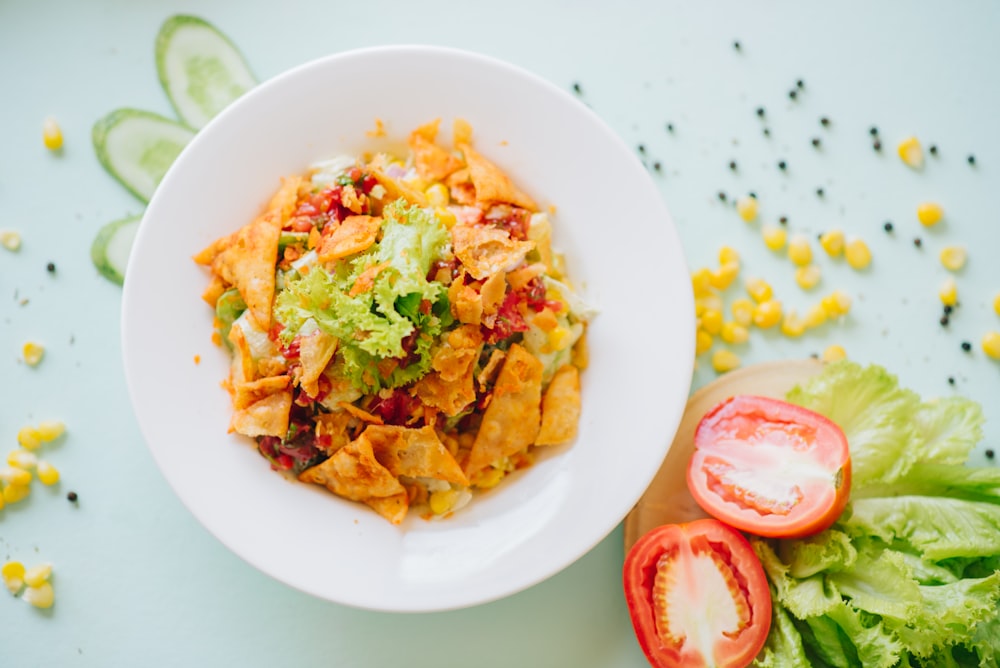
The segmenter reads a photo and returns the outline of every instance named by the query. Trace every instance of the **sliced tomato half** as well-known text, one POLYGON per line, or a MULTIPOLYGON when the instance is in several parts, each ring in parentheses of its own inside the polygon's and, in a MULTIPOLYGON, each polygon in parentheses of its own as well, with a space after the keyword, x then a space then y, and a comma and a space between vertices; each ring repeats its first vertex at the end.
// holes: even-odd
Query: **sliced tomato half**
POLYGON ((665 525, 652 530, 637 541, 626 556, 624 567, 624 590, 636 636, 648 660, 657 668, 716 666, 723 668, 740 668, 751 663, 765 643, 771 624, 771 600, 766 577, 760 562, 747 540, 736 530, 712 518, 684 524, 665 525))
POLYGON ((842 430, 829 419, 805 408, 772 398, 741 395, 725 400, 703 417, 695 431, 695 451, 690 461, 687 474, 689 491, 700 506, 713 517, 744 531, 767 537, 803 537, 826 529, 840 516, 848 500, 851 476, 851 462, 847 440, 842 430))

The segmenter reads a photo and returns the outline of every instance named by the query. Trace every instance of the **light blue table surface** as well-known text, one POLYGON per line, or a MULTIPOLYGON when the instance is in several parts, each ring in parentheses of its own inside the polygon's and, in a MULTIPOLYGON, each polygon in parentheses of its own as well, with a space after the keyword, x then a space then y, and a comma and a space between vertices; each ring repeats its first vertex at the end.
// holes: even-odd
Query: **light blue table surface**
MULTIPOLYGON (((44 613, 0 592, 0 666, 644 666, 620 591, 621 527, 564 572, 518 595, 473 609, 424 615, 381 614, 340 607, 292 590, 250 568, 201 528, 170 491, 142 442, 127 396, 119 347, 120 289, 98 275, 88 257, 98 227, 142 207, 99 167, 90 144, 93 121, 117 106, 133 106, 173 115, 154 73, 153 40, 162 21, 173 13, 196 13, 214 22, 241 47, 261 81, 306 60, 357 47, 396 43, 429 43, 474 50, 513 62, 567 89, 579 81, 585 101, 629 144, 645 146, 648 161, 664 165, 656 180, 677 223, 691 267, 713 264, 723 240, 742 251, 745 276, 766 276, 786 305, 802 307, 818 298, 795 287, 791 265, 764 248, 758 225, 746 225, 715 194, 757 192, 764 223, 788 215, 790 229, 811 236, 835 226, 868 240, 875 263, 863 274, 819 256, 824 276, 818 295, 840 286, 856 298, 849 319, 796 340, 758 331, 737 351, 745 362, 804 357, 839 342, 854 360, 881 362, 922 395, 967 395, 985 404, 988 442, 998 445, 1000 366, 979 351, 979 337, 1000 325, 990 303, 1000 289, 1000 137, 996 110, 1000 107, 1000 6, 996 3, 592 2, 417 3, 317 1, 1 0, 0 22, 0 227, 20 230, 24 247, 16 254, 0 251, 0 451, 14 449, 18 427, 47 418, 64 419, 70 434, 44 453, 63 473, 57 488, 35 487, 30 499, 0 511, 0 558, 55 564, 56 606, 44 613), (947 330, 940 326, 937 288, 945 276, 936 254, 948 242, 967 245, 970 263, 958 276, 961 305, 947 330), (921 173, 906 168, 895 155, 896 142, 911 133, 941 149, 921 173), (948 219, 932 232, 920 229, 913 212, 921 200, 941 201, 948 219), (52 114, 65 132, 65 150, 54 156, 41 145, 41 121, 52 114), (36 369, 19 361, 26 340, 44 341, 48 355, 36 369), (873 152, 868 127, 878 126, 885 149, 873 152), (786 95, 800 77, 806 85, 794 102, 786 95), (76 507, 64 498, 70 489, 80 494, 76 507), (975 344, 971 355, 959 348, 964 339, 975 344), (893 235, 882 230, 884 220, 895 222, 893 235)), ((716 377, 703 357, 694 376, 696 388, 716 377)), ((657 300, 653 289, 649 308, 675 308, 657 300)))

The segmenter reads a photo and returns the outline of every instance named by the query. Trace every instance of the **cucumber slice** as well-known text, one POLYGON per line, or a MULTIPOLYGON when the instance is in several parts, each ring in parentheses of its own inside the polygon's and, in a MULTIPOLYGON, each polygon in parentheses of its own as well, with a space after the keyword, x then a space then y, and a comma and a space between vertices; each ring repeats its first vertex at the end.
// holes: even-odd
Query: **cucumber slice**
POLYGON ((174 160, 195 134, 192 130, 176 122, 151 112, 127 108, 114 110, 94 124, 92 138, 98 159, 107 171, 143 202, 148 202, 157 186, 174 160))
POLYGON ((228 38, 206 21, 193 16, 179 15, 166 19, 156 39, 156 63, 160 82, 180 118, 192 128, 199 129, 231 102, 256 85, 256 80, 242 55, 228 38))
POLYGON ((108 223, 99 230, 91 246, 91 258, 94 265, 103 276, 120 285, 124 282, 125 271, 131 250, 142 216, 136 215, 108 223))

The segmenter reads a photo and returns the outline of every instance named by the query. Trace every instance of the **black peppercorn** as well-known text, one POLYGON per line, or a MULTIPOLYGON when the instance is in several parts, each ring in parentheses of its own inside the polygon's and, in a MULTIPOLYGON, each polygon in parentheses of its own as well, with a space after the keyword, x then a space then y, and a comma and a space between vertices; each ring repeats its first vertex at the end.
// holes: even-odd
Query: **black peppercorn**
POLYGON ((873 143, 873 149, 876 151, 881 151, 882 147, 882 145, 880 141, 876 139, 873 143))
POLYGON ((890 233, 893 231, 894 227, 893 228, 893 223, 890 221, 886 221, 883 226, 885 232, 890 233))
POLYGON ((936 145, 930 145, 929 150, 930 154, 936 157, 938 153, 938 149, 936 145))
POLYGON ((942 327, 947 327, 950 321, 948 316, 946 315, 942 315, 939 320, 939 324, 940 323, 942 327))
POLYGON ((779 219, 779 223, 782 225, 787 225, 788 220, 787 216, 781 216, 779 219))
POLYGON ((984 452, 985 456, 989 459, 993 459, 995 457, 995 453, 993 449, 988 449, 984 452))
POLYGON ((975 165, 976 161, 975 156, 970 154, 967 158, 968 163, 971 165, 975 165))
POLYGON ((824 197, 825 193, 824 189, 820 187, 816 189, 816 195, 819 197, 824 197))
POLYGON ((961 347, 964 352, 970 352, 972 348, 972 344, 968 341, 964 341, 961 343, 961 347))
POLYGON ((778 162, 778 168, 781 170, 786 170, 787 166, 786 161, 782 160, 778 162))
POLYGON ((916 237, 915 239, 914 237, 913 243, 915 247, 920 248, 922 247, 922 241, 920 237, 916 237))
POLYGON ((810 141, 814 147, 819 148, 821 144, 821 140, 818 138, 814 138, 810 141))
POLYGON ((580 94, 582 93, 582 88, 579 82, 574 82, 572 86, 573 89, 575 93, 580 94))
POLYGON ((829 118, 824 116, 820 118, 820 124, 825 127, 829 126, 831 122, 829 118))
POLYGON ((55 273, 56 269, 55 263, 49 262, 46 267, 47 271, 50 273, 55 273))
POLYGON ((733 44, 733 48, 738 51, 742 50, 741 49, 741 43, 738 41, 734 41, 733 44))
POLYGON ((737 168, 737 163, 734 161, 730 161, 729 164, 729 169, 735 171, 737 168))
POLYGON ((719 200, 723 202, 725 202, 727 199, 726 193, 722 191, 719 191, 717 195, 719 200))
POLYGON ((950 385, 955 385, 955 379, 953 376, 949 376, 947 380, 950 385))
POLYGON ((788 92, 788 95, 791 100, 796 100, 797 98, 797 91, 793 89, 788 92))
POLYGON ((878 131, 877 127, 873 126, 869 129, 870 136, 871 134, 873 137, 878 135, 878 131))
POLYGON ((760 117, 764 117, 765 115, 765 109, 762 107, 758 107, 756 110, 756 114, 760 117))
POLYGON ((78 496, 76 492, 72 491, 70 491, 67 495, 67 499, 71 502, 75 503, 78 499, 78 496))

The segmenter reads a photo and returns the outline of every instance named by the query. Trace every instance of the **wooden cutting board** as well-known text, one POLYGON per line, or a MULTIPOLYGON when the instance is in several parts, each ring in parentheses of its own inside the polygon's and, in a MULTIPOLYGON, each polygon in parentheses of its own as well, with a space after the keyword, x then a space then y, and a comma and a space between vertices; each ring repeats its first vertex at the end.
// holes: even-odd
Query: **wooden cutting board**
POLYGON ((624 528, 624 541, 626 553, 636 540, 650 530, 663 524, 686 522, 707 516, 689 494, 686 481, 687 464, 693 452, 693 437, 695 429, 704 414, 723 400, 738 394, 750 394, 778 398, 783 398, 789 390, 813 376, 822 368, 822 363, 815 359, 767 362, 751 366, 728 373, 695 392, 690 398, 673 442, 658 472, 646 491, 626 518, 624 528))

